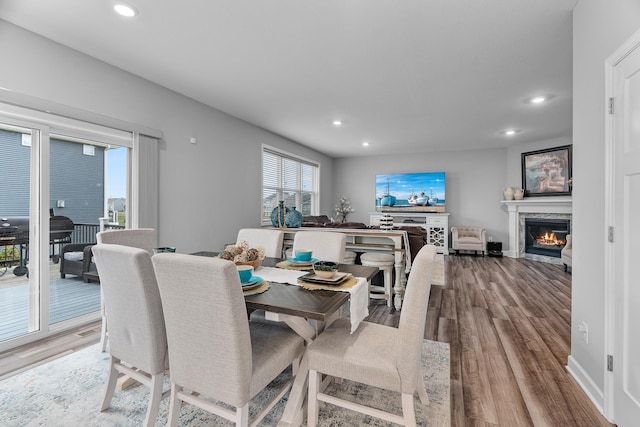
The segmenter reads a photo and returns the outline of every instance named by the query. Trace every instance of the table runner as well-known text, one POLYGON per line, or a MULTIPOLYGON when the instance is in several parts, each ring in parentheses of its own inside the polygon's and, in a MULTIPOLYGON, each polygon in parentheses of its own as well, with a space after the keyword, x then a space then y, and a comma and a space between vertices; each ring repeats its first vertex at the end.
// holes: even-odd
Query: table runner
MULTIPOLYGON (((321 287, 325 289, 350 293, 350 310, 351 332, 353 333, 358 327, 361 321, 369 315, 368 306, 369 302, 368 287, 367 281, 363 278, 357 278, 357 283, 349 288, 332 286, 321 287)), ((292 270, 262 266, 254 273, 258 276, 269 282, 273 282, 286 283, 291 285, 302 286, 297 280, 306 273, 306 271, 292 270)))

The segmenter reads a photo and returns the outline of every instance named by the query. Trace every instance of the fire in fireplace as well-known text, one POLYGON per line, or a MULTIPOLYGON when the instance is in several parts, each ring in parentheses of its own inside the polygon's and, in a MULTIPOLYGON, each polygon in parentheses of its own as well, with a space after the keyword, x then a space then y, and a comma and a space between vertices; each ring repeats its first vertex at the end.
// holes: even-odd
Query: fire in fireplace
POLYGON ((569 234, 570 226, 570 220, 566 219, 525 218, 525 252, 528 253, 541 255, 560 258, 562 249, 566 243, 566 235, 569 234))

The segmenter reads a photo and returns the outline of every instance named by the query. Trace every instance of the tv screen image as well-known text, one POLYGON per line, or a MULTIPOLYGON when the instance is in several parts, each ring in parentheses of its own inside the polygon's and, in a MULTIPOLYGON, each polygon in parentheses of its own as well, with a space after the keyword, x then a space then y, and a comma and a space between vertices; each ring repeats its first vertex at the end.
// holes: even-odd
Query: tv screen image
POLYGON ((419 173, 383 174, 376 175, 376 209, 393 211, 404 210, 413 210, 439 212, 444 212, 446 199, 445 194, 445 172, 423 172, 419 173))

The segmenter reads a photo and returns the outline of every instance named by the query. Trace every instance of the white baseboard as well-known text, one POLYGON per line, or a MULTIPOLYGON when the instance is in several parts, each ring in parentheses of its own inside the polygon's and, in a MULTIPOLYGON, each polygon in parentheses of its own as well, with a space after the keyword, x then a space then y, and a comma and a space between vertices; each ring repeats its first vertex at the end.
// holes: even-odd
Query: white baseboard
POLYGON ((568 358, 568 363, 566 367, 567 370, 577 382, 593 403, 599 412, 604 415, 604 395, 603 390, 601 390, 587 373, 575 359, 570 354, 568 358))

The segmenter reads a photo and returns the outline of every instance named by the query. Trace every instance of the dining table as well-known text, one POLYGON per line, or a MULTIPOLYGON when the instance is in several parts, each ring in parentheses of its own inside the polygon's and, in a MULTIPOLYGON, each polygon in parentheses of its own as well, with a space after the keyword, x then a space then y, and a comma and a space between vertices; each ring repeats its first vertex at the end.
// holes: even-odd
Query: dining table
MULTIPOLYGON (((266 319, 283 322, 304 339, 307 344, 311 343, 325 328, 342 315, 342 307, 350 300, 351 294, 347 292, 328 290, 308 290, 301 286, 285 283, 269 281, 269 289, 265 292, 255 295, 245 296, 245 302, 248 312, 256 310, 264 310, 266 319)), ((303 356, 290 393, 283 415, 278 426, 300 426, 304 418, 304 405, 307 392, 308 370, 307 356, 303 356)), ((368 283, 379 271, 378 267, 373 267, 351 264, 340 264, 338 268, 339 272, 349 273, 358 279, 358 285, 367 287, 366 291, 368 301, 368 283)), ((260 267, 272 268, 281 265, 283 260, 275 258, 265 258, 260 267)), ((191 253, 198 256, 217 256, 219 252, 207 251, 191 253)), ((254 271, 257 276, 261 276, 261 268, 254 271)), ((359 322, 354 326, 352 318, 352 330, 359 322)))

